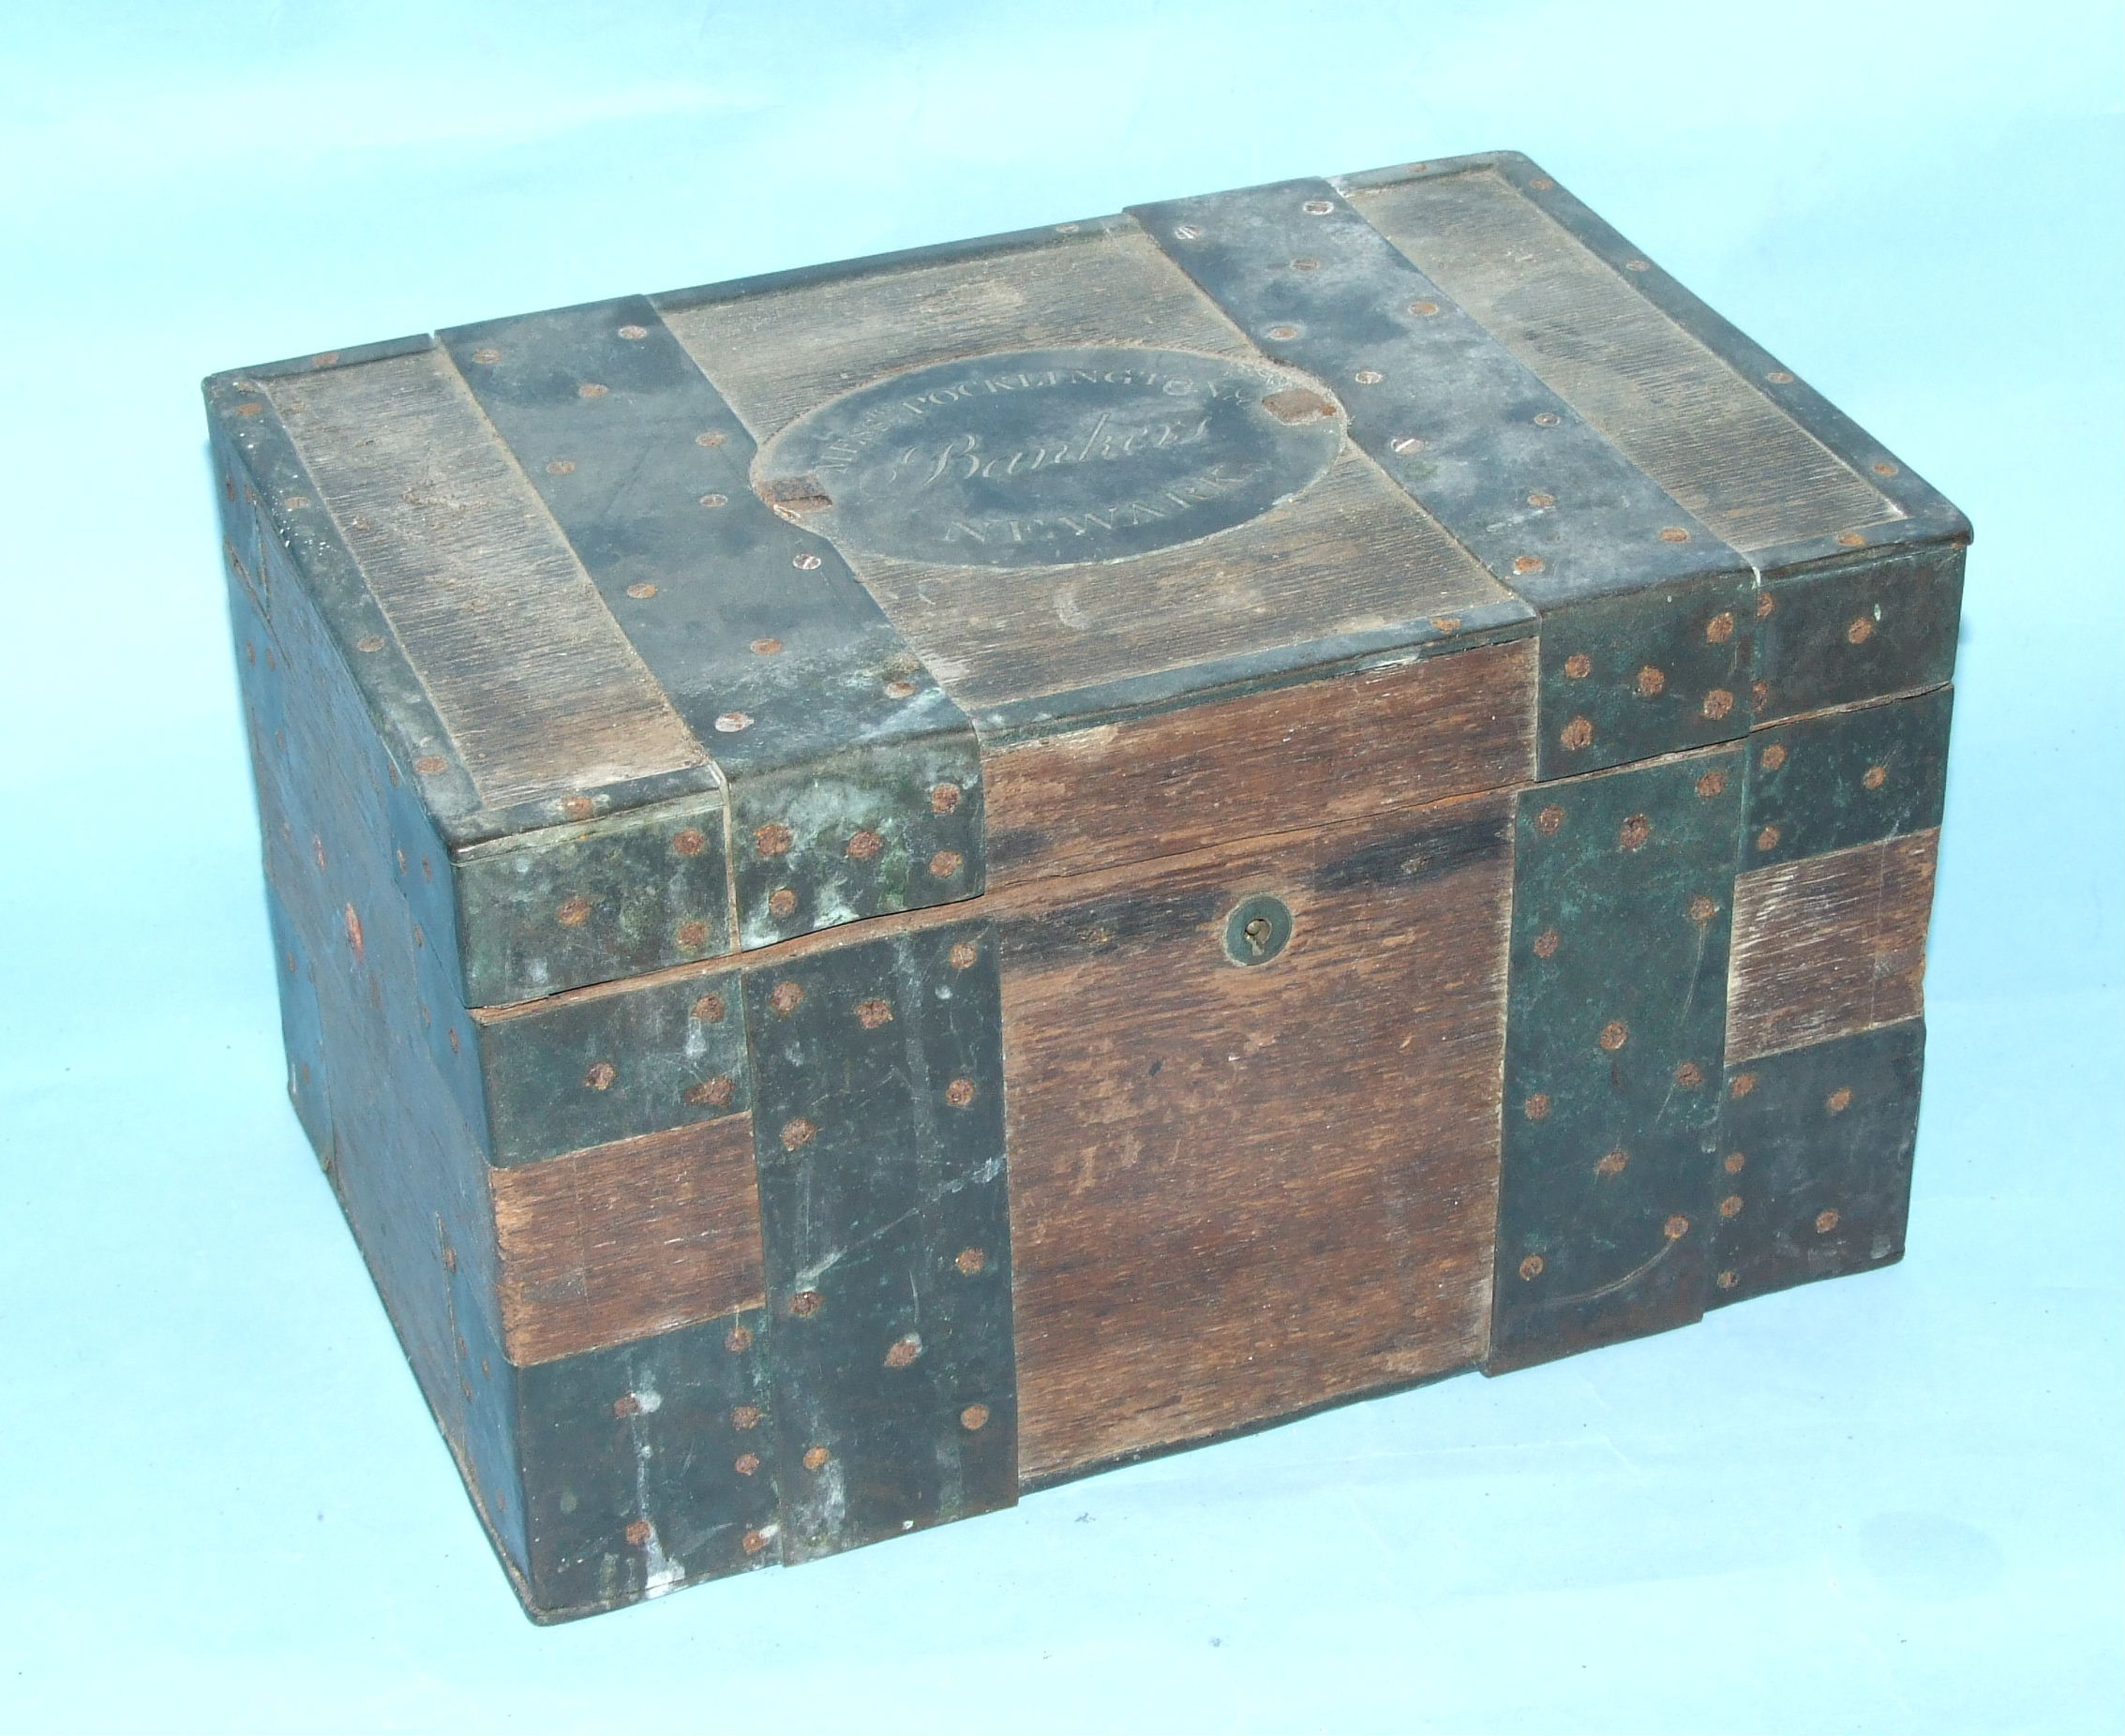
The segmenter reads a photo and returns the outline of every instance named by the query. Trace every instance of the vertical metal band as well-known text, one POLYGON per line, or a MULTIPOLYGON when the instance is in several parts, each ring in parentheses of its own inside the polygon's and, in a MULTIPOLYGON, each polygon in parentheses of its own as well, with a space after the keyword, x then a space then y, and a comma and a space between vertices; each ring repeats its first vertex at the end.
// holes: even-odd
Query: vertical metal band
POLYGON ((645 298, 632 297, 444 331, 440 339, 637 652, 727 780, 738 947, 756 947, 846 920, 970 897, 982 889, 979 749, 971 727, 830 544, 799 529, 755 493, 753 438, 645 298))
POLYGON ((852 944, 749 974, 745 992, 768 1304, 768 1370, 782 1467, 782 1559, 798 1562, 1016 1502, 1016 1406, 999 988, 993 927, 970 923, 852 944))
POLYGON ((1743 801, 1742 752, 1727 748, 1522 792, 1517 800, 1515 880, 1503 1114, 1503 1159, 1489 1371, 1498 1372, 1686 1323, 1702 1315, 1709 1274, 1712 1155, 1717 1134, 1735 846, 1743 801))
POLYGON ((1325 181, 1307 180, 1131 209, 1171 256, 1272 357, 1313 373, 1347 405, 1352 436, 1427 512, 1545 617, 1539 771, 1545 778, 1581 772, 1744 735, 1751 713, 1747 677, 1756 575, 1744 560, 1675 501, 1422 273, 1325 181))

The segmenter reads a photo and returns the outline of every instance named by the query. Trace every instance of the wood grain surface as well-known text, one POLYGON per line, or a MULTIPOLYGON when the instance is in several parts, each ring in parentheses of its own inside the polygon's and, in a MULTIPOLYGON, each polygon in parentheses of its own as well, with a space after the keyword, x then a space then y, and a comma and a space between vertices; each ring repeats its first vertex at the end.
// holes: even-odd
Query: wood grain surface
POLYGON ((1040 888, 1041 902, 1000 918, 1023 1475, 1031 1480, 1250 1425, 1358 1391, 1419 1379, 1471 1363, 1485 1344, 1496 1195, 1510 846, 1507 797, 1488 794, 1358 825, 1313 830, 1040 888), (1267 965, 1239 967, 1221 950, 1226 915, 1243 896, 1281 897, 1295 918, 1291 944, 1267 965))
POLYGON ((760 1306, 763 1286, 759 1215, 750 1115, 735 1115, 489 1173, 501 1257, 500 1288, 507 1354, 519 1367, 681 1328, 722 1313, 760 1306))
POLYGON ((1527 781, 1533 776, 1536 652, 1534 641, 1523 639, 1029 741, 985 756, 990 887, 1040 875, 1074 873, 1213 846, 1304 823, 1322 826, 1527 781))
POLYGON ((1728 1062, 1814 1044, 1916 1016, 1923 1010, 1923 980, 1938 838, 1937 828, 1746 873, 1737 877, 1727 1041, 1728 1062))
POLYGON ((622 633, 527 481, 440 351, 427 351, 268 382, 269 392, 346 543, 418 672, 483 801, 497 807, 700 764, 706 756, 622 633))
POLYGON ((1493 172, 1481 171, 1356 192, 1352 202, 1432 279, 1687 509, 1744 553, 1899 516, 1888 501, 1714 353, 1675 323, 1563 228, 1493 172))

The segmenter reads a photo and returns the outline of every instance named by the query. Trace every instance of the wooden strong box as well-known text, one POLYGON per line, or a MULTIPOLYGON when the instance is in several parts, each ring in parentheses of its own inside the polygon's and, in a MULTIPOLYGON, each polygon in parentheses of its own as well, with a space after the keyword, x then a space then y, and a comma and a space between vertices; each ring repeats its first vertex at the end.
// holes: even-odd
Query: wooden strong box
POLYGON ((226 374, 207 382, 294 1099, 500 1557, 533 1618, 552 1621, 1008 1506, 1025 1488, 1467 1368, 1497 1372, 1691 1322, 1707 1309, 1900 1257, 1923 1042, 1921 994, 1968 524, 1906 467, 1521 157, 1500 154, 1179 201, 995 239, 528 316, 226 374))

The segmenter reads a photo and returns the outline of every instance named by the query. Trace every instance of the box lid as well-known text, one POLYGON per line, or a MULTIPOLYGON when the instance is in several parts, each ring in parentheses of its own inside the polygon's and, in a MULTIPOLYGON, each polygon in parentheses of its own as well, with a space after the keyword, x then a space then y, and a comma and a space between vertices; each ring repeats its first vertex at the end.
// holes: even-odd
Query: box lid
POLYGON ((1750 595, 1765 575, 1968 535, 1954 510, 1795 378, 1697 302, 1521 157, 1498 155, 1166 202, 1100 219, 666 294, 621 298, 219 375, 206 388, 223 448, 264 517, 258 604, 292 583, 340 651, 400 777, 457 865, 486 885, 538 883, 541 853, 602 848, 619 875, 641 869, 635 835, 692 840, 693 872, 728 873, 729 920, 691 924, 692 943, 584 944, 574 963, 482 978, 495 994, 568 987, 982 890, 980 748, 1272 686, 1527 636, 1564 612, 1597 633, 1664 611, 1728 621, 1728 636, 1680 649, 1669 694, 1571 697, 1572 726, 1541 731, 1543 774, 1594 769, 1745 732, 1750 595))

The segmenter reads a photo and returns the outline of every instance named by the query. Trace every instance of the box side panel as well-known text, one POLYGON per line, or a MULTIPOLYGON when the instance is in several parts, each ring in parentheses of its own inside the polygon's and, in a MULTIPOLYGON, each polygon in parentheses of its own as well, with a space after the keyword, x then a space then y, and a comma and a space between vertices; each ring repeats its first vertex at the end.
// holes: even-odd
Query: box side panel
POLYGON ((1000 915, 1024 1475, 1034 1481, 1249 1426, 1344 1397, 1445 1373, 1481 1356, 1489 1308, 1511 847, 1508 797, 1486 796, 1065 881, 1035 881, 1000 915), (1244 965, 1259 920, 1263 963, 1244 965))
POLYGON ((1526 782, 1534 771, 1535 646, 1525 640, 1466 651, 1006 746, 986 756, 992 886, 1049 875, 1081 873, 1291 830, 1307 830, 1526 782))
MULTIPOLYGON (((525 1558, 524 1514, 512 1441, 516 1383, 503 1353, 495 1293, 495 1248, 482 1159, 464 1105, 478 1099, 470 1022, 429 957, 425 935, 403 897, 393 852, 392 767, 371 727, 363 699, 275 537, 260 535, 242 486, 224 501, 232 546, 255 546, 273 606, 270 622, 246 583, 232 587, 234 624, 253 733, 268 885, 279 934, 294 944, 300 973, 314 995, 314 1025, 291 1020, 319 1055, 297 1102, 426 1396, 506 1564, 520 1573, 525 1558)), ((233 480, 248 482, 238 456, 220 441, 217 454, 233 480)), ((292 1052, 298 1080, 306 1057, 292 1052)))

